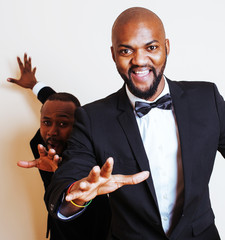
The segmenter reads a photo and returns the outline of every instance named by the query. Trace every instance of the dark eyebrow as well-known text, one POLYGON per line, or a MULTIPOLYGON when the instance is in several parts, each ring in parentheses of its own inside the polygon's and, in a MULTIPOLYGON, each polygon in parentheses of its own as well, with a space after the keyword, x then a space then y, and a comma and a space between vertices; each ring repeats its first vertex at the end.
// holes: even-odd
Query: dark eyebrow
MULTIPOLYGON (((158 43, 160 41, 156 40, 153 40, 145 44, 145 46, 148 46, 156 42, 158 43)), ((132 48, 132 46, 125 44, 119 44, 118 48, 119 47, 132 48)))
POLYGON ((121 44, 117 47, 119 47, 132 48, 130 45, 122 44, 121 44))
POLYGON ((43 117, 40 118, 44 119, 51 119, 49 117, 43 116, 43 117))
POLYGON ((149 42, 144 45, 147 46, 152 44, 156 42, 158 43, 160 41, 156 40, 153 40, 149 42))
MULTIPOLYGON (((57 117, 65 118, 69 118, 69 116, 65 114, 66 115, 62 114, 61 115, 57 115, 57 117)), ((52 118, 45 116, 43 116, 42 119, 47 119, 47 120, 52 118)))

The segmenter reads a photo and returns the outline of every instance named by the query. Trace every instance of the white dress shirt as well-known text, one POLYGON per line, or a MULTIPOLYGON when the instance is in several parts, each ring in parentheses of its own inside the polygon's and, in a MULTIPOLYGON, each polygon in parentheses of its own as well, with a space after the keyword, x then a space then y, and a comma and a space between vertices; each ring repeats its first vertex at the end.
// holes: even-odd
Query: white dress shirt
MULTIPOLYGON (((177 221, 176 214, 181 212, 183 204, 183 193, 184 187, 183 172, 181 156, 179 137, 175 116, 173 110, 165 110, 157 108, 152 108, 149 113, 140 118, 137 116, 135 111, 134 111, 141 136, 148 159, 151 173, 155 190, 163 228, 166 234, 168 234, 170 229, 177 221)), ((142 99, 138 98, 131 93, 126 86, 126 91, 133 107, 135 106, 135 101, 149 102, 142 99)), ((161 94, 154 101, 158 100, 161 97, 169 92, 168 84, 165 80, 165 86, 161 94)))
POLYGON ((37 82, 34 86, 32 90, 35 95, 37 96, 39 92, 42 88, 46 87, 46 85, 42 82, 37 82))

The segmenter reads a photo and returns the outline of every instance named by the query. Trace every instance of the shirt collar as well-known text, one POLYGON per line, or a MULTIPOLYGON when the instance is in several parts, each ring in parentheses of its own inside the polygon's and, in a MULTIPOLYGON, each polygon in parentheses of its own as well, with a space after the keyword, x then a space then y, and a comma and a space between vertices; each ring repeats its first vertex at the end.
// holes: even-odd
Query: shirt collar
POLYGON ((146 102, 151 103, 156 101, 161 97, 168 93, 170 93, 169 91, 169 87, 167 82, 165 78, 164 77, 165 81, 165 85, 163 90, 157 98, 153 101, 148 101, 137 97, 130 92, 127 86, 128 85, 125 85, 126 89, 126 92, 131 103, 134 109, 135 105, 135 102, 138 101, 146 102))

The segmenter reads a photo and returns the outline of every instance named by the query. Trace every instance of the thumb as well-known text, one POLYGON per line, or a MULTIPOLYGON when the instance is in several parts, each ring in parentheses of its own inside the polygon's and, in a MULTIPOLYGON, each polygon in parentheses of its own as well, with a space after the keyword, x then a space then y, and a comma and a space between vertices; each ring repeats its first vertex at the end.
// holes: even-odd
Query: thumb
POLYGON ((24 168, 30 168, 37 167, 37 164, 38 160, 34 160, 32 161, 19 161, 17 162, 17 166, 24 168))
POLYGON ((35 75, 36 71, 36 67, 35 66, 32 72, 33 72, 33 75, 35 75))
POLYGON ((18 84, 18 80, 13 78, 8 78, 7 81, 13 83, 18 84))

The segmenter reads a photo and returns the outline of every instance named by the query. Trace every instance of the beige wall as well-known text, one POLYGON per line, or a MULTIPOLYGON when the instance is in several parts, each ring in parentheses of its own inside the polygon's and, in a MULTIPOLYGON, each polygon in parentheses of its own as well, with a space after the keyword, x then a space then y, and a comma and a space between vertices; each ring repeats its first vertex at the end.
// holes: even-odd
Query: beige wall
MULTIPOLYGON (((29 160, 33 158, 29 146, 29 142, 39 125, 39 114, 40 104, 29 90, 25 90, 6 82, 7 77, 19 76, 16 56, 23 57, 24 51, 32 56, 33 64, 37 66, 37 78, 53 87, 58 91, 67 91, 73 93, 80 99, 82 104, 103 97, 116 90, 121 86, 122 81, 117 73, 110 54, 110 30, 115 17, 123 10, 132 6, 143 6, 151 9, 160 15, 165 24, 167 35, 171 42, 171 53, 168 60, 166 74, 169 78, 179 80, 206 80, 215 82, 218 86, 222 95, 225 96, 224 63, 225 50, 224 46, 225 38, 224 27, 225 19, 224 10, 225 4, 223 0, 192 0, 186 1, 172 0, 168 1, 162 0, 153 1, 149 0, 116 0, 112 1, 100 0, 86 0, 82 1, 72 0, 0 0, 0 110, 1 114, 0 121, 0 186, 1 192, 0 205, 1 219, 0 227, 1 239, 18 240, 38 240, 45 239, 46 219, 46 212, 43 200, 43 186, 36 169, 28 170, 18 168, 15 163, 19 160, 29 160)), ((211 191, 213 206, 215 211, 217 225, 221 234, 221 238, 225 239, 224 219, 225 209, 224 205, 225 197, 223 185, 224 179, 225 161, 218 155, 211 183, 211 191)))

